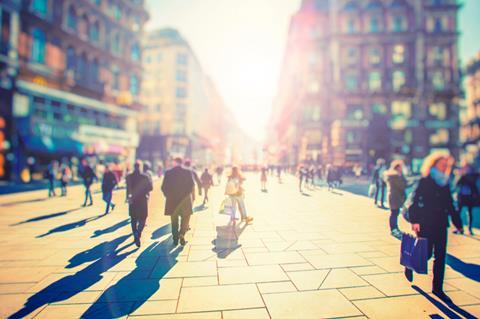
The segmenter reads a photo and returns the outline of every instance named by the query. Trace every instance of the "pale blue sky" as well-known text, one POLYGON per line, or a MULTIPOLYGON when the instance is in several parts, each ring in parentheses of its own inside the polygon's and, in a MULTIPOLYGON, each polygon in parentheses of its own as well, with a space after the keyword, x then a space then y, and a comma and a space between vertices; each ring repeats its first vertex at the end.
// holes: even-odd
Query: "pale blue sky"
MULTIPOLYGON (((146 30, 164 27, 172 27, 178 29, 188 41, 195 52, 205 72, 210 75, 227 104, 233 111, 241 127, 251 136, 260 141, 264 136, 266 125, 271 111, 272 101, 276 93, 278 78, 284 51, 290 17, 298 10, 301 0, 146 0, 151 17, 146 30)), ((480 50, 480 0, 462 0, 464 6, 460 13, 460 29, 462 33, 460 43, 460 53, 463 64, 480 50)))

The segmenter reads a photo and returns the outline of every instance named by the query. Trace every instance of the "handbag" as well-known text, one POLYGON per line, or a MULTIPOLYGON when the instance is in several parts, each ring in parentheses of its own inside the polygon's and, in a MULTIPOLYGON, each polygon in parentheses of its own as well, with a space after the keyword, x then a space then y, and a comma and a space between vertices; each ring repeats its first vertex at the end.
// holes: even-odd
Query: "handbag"
POLYGON ((415 237, 409 234, 404 233, 402 236, 401 249, 400 260, 400 264, 420 274, 428 274, 428 239, 426 238, 415 237))

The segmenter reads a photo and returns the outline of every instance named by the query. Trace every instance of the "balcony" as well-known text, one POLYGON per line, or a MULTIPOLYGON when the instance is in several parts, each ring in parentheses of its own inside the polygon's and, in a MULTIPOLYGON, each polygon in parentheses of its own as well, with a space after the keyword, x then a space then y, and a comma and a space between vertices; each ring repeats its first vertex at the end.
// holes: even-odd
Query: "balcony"
POLYGON ((73 82, 73 86, 72 86, 74 90, 79 91, 80 94, 93 95, 97 97, 102 96, 105 94, 105 83, 97 80, 88 79, 81 77, 79 77, 75 76, 73 82))

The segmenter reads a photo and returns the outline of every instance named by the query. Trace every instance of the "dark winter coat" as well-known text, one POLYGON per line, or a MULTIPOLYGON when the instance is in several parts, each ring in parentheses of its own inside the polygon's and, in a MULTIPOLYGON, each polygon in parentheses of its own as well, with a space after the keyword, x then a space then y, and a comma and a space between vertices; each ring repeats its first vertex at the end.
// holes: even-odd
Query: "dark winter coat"
POLYGON ((430 177, 422 177, 413 193, 413 205, 409 211, 410 221, 413 224, 420 224, 421 235, 426 237, 433 236, 449 227, 449 216, 451 216, 452 221, 457 228, 461 228, 462 226, 461 220, 458 212, 454 207, 449 185, 444 186, 440 186, 430 177))
POLYGON ((148 214, 148 203, 149 193, 153 190, 153 186, 149 176, 138 171, 135 171, 126 177, 127 191, 127 197, 129 201, 129 211, 130 215, 139 218, 146 218, 148 214))
POLYGON ((479 191, 477 186, 477 182, 480 177, 480 175, 476 173, 470 173, 462 176, 457 184, 458 194, 458 201, 460 206, 465 206, 470 207, 479 206, 480 204, 479 191))
POLYGON ((103 193, 111 193, 117 184, 118 183, 116 175, 111 171, 109 171, 104 173, 102 181, 102 186, 101 188, 103 193))
POLYGON ((406 199, 406 193, 405 193, 407 186, 407 182, 404 176, 395 171, 388 171, 385 173, 385 177, 388 188, 388 194, 389 206, 391 210, 395 210, 400 209, 403 205, 406 199))
POLYGON ((161 188, 166 198, 165 209, 165 215, 171 215, 175 214, 186 215, 191 215, 193 212, 193 202, 192 193, 194 189, 194 178, 191 170, 177 166, 165 172, 165 174, 161 188))

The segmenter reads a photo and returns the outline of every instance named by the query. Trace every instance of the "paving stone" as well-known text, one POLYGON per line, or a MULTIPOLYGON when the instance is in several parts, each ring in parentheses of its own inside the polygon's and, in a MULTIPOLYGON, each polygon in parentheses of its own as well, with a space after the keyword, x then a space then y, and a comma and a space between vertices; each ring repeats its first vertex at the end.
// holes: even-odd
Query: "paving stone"
POLYGON ((259 283, 257 285, 259 290, 261 294, 271 293, 290 292, 297 291, 296 287, 295 287, 291 281, 285 281, 283 282, 259 283))
POLYGON ((268 310, 272 319, 302 318, 303 319, 332 318, 353 316, 362 315, 360 311, 336 290, 322 290, 318 291, 312 291, 274 294, 267 294, 263 296, 268 310))
POLYGON ((284 271, 288 272, 293 271, 312 270, 314 269, 312 265, 308 263, 300 263, 296 264, 282 264, 281 266, 284 271))
POLYGON ((190 287, 207 286, 218 285, 218 278, 213 276, 209 277, 192 277, 183 279, 182 287, 190 287))
POLYGON ((317 269, 342 268, 350 267, 367 266, 372 265, 371 262, 359 256, 347 254, 341 255, 321 255, 305 256, 305 259, 310 263, 317 269))
POLYGON ((133 307, 137 308, 130 314, 134 316, 137 315, 142 316, 146 315, 167 314, 175 313, 176 308, 177 304, 177 300, 163 300, 159 301, 147 301, 138 306, 136 305, 133 307))
POLYGON ((302 263, 306 260, 297 252, 291 252, 279 252, 257 253, 245 253, 246 258, 249 265, 268 265, 277 264, 298 263, 302 263))
POLYGON ((321 289, 340 288, 366 286, 369 284, 360 277, 348 269, 332 269, 327 276, 323 282, 320 287, 321 289))
POLYGON ((287 273, 290 278, 298 290, 314 290, 318 289, 327 276, 329 271, 330 270, 310 270, 308 271, 301 271, 289 272, 287 273))
POLYGON ((253 308, 264 307, 262 299, 255 284, 244 284, 242 285, 210 286, 211 287, 193 287, 183 288, 181 291, 177 312, 219 311, 217 310, 233 310, 245 308, 253 308))
POLYGON ((266 309, 264 308, 260 308, 262 309, 247 309, 243 310, 225 311, 223 313, 223 319, 242 319, 246 318, 251 319, 270 319, 270 317, 266 309))
POLYGON ((155 315, 128 316, 130 317, 127 318, 146 319, 222 319, 222 313, 220 312, 202 312, 200 313, 178 314, 155 315))
POLYGON ((46 319, 63 319, 80 318, 89 307, 89 304, 79 304, 75 305, 52 305, 48 306, 39 313, 35 318, 46 319))
POLYGON ((248 283, 267 282, 272 282, 279 281, 288 280, 288 278, 282 269, 279 265, 269 265, 265 266, 259 266, 237 267, 222 268, 218 269, 219 281, 221 285, 230 284, 248 283))
MULTIPOLYGON (((195 277, 216 276, 217 272, 216 261, 206 261, 204 262, 178 262, 166 273, 165 277, 168 278, 191 277, 195 277)), ((163 265, 158 270, 154 269, 152 273, 152 277, 155 277, 157 272, 163 272, 163 265)))
POLYGON ((342 294, 349 300, 353 300, 368 299, 385 297, 386 296, 373 287, 369 286, 364 286, 366 287, 361 287, 347 288, 339 289, 342 294))

